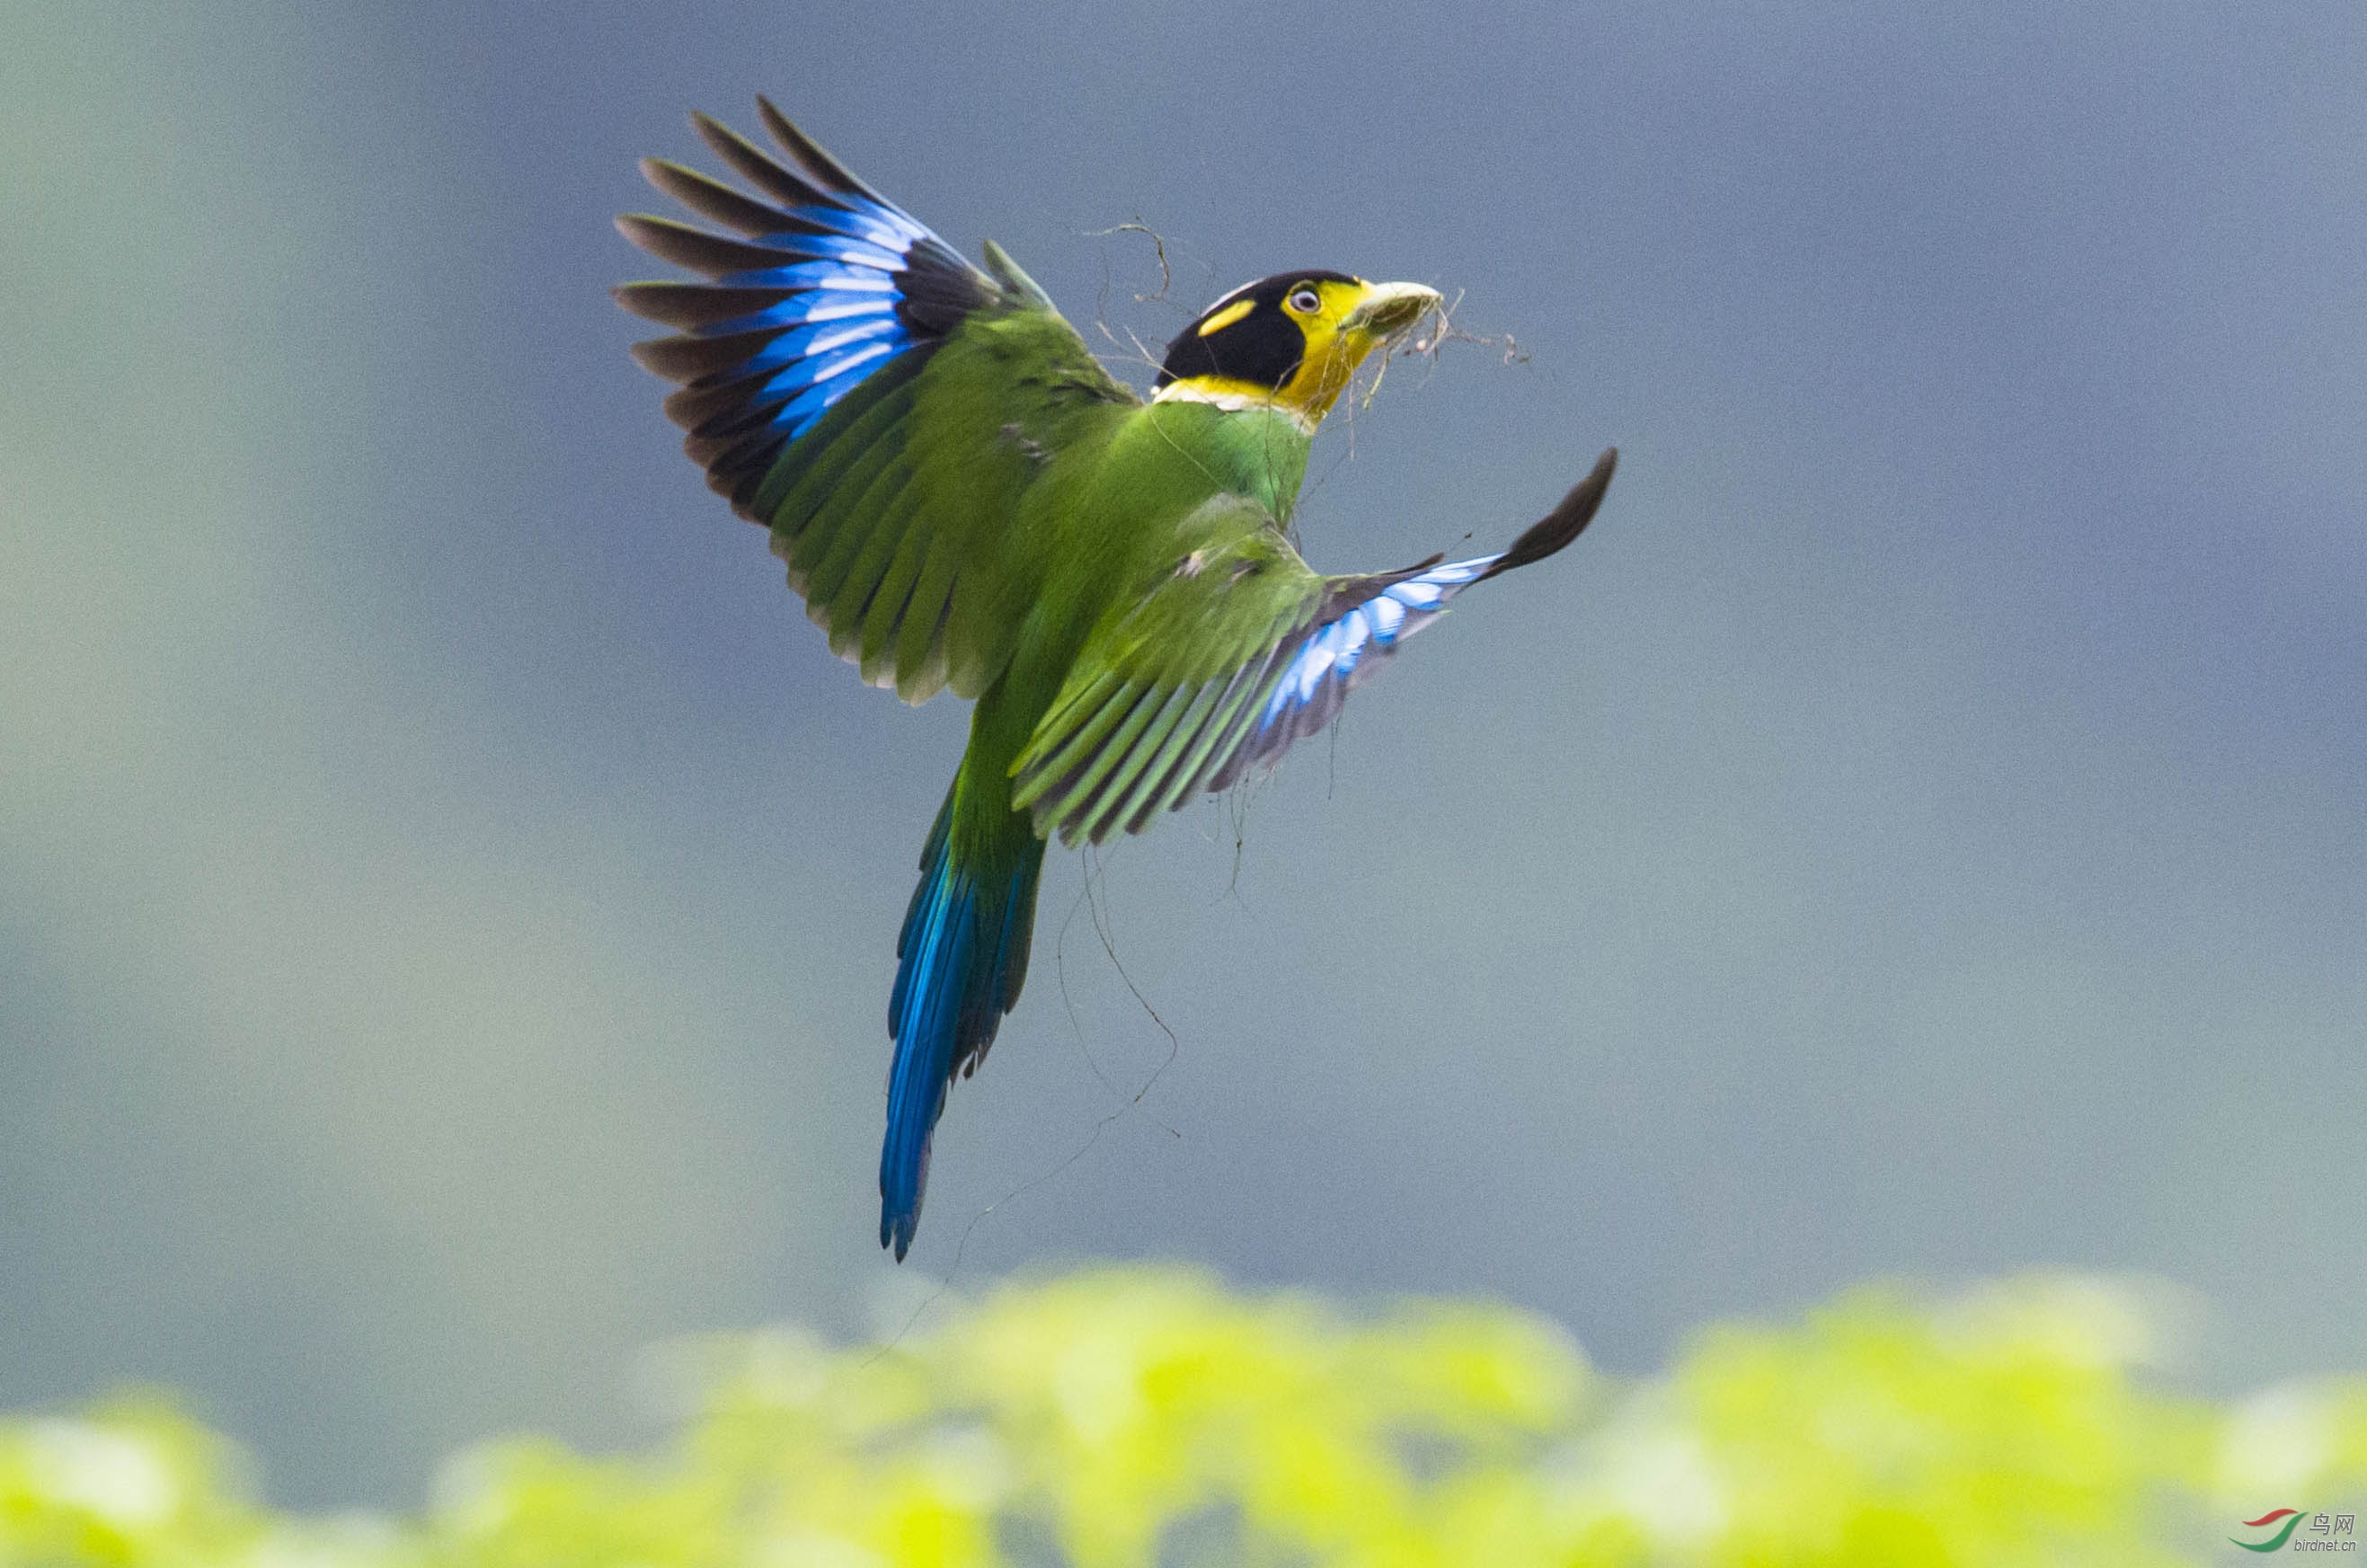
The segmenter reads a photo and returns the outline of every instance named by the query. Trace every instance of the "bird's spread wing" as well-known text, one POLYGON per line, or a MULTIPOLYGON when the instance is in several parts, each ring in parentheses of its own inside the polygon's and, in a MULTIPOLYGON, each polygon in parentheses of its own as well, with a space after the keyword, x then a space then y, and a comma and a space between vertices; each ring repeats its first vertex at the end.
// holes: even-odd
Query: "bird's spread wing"
POLYGON ((617 290, 624 308, 678 331, 634 347, 644 367, 683 384, 665 409, 688 433, 685 447, 741 514, 767 527, 811 616, 868 680, 918 702, 946 684, 974 697, 1007 660, 1018 619, 1010 613, 1006 547, 1022 493, 1049 459, 1096 421, 1137 400, 1109 377, 1037 287, 990 241, 985 273, 969 265, 936 235, 851 175, 760 98, 777 158, 702 115, 694 121, 709 146, 756 194, 753 196, 670 162, 644 161, 651 184, 735 238, 663 218, 629 215, 618 226, 637 245, 709 281, 630 283, 617 290))
POLYGON ((1480 581, 1544 558, 1571 542, 1591 520, 1613 475, 1616 454, 1606 450, 1589 477, 1504 552, 1442 565, 1438 557, 1396 573, 1328 578, 1315 573, 1271 526, 1207 529, 1217 541, 1185 554, 1171 574, 1098 628, 1014 766, 1014 806, 1032 813, 1038 834, 1099 842, 1118 830, 1140 831, 1160 809, 1181 807, 1201 792, 1223 790, 1331 722, 1350 690, 1373 673, 1401 641, 1434 620, 1453 595, 1480 581))

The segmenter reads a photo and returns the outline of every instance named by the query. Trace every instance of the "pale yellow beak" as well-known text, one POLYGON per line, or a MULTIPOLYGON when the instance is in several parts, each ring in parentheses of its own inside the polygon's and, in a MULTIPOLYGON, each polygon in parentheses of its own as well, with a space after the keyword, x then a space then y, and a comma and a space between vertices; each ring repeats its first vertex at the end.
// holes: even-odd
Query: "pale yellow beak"
POLYGON ((1342 321, 1342 330, 1385 342, 1403 335, 1444 303, 1439 291, 1418 284, 1395 282, 1365 285, 1365 295, 1342 321))

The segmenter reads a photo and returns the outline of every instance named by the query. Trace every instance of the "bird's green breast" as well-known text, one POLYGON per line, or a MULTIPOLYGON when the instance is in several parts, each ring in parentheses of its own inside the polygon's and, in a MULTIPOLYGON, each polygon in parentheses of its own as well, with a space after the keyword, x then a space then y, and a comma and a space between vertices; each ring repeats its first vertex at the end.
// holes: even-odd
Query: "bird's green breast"
POLYGON ((1119 483, 1140 482, 1148 488, 1171 485, 1188 512, 1216 493, 1241 494, 1266 510, 1278 524, 1287 521, 1303 480, 1309 450, 1309 436, 1289 414, 1270 409, 1226 410, 1206 402, 1172 400, 1149 404, 1135 414, 1121 437, 1116 478, 1119 483))
POLYGON ((1038 566, 1040 590, 1022 647, 1037 654, 1036 678, 1057 683, 1082 639, 1113 606, 1138 597, 1171 574, 1188 551, 1206 542, 1212 498, 1239 495, 1251 504, 1219 511, 1220 525, 1245 532, 1286 521, 1306 470, 1308 439, 1288 418, 1261 411, 1226 411, 1204 404, 1172 401, 1132 409, 1110 432, 1099 451, 1059 454, 1034 489, 1022 525, 1038 566))

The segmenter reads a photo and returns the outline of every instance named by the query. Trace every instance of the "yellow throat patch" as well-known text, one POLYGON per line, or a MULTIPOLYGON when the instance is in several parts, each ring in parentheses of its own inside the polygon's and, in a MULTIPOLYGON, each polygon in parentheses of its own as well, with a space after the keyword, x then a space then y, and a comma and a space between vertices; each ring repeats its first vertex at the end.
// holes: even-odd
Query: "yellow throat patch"
POLYGON ((1244 287, 1218 300, 1171 344, 1156 396, 1160 400, 1199 400, 1229 409, 1272 408, 1286 413, 1310 433, 1345 389, 1357 367, 1372 350, 1406 333, 1440 303, 1437 292, 1415 284, 1373 284, 1337 273, 1281 273, 1244 287))

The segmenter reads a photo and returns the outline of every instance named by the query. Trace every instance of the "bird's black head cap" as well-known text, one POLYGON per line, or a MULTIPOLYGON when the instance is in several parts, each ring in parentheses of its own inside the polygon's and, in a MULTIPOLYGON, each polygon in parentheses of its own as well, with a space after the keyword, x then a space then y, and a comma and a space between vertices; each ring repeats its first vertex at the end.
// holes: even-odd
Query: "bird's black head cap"
POLYGON ((1294 311, 1288 303, 1308 290, 1319 298, 1321 283, 1360 286, 1359 279, 1336 271, 1307 269, 1274 274, 1239 288, 1215 302, 1171 342, 1155 386, 1162 389, 1175 381, 1214 377, 1277 391, 1286 384, 1307 357, 1309 341, 1300 320, 1313 311, 1294 311))

